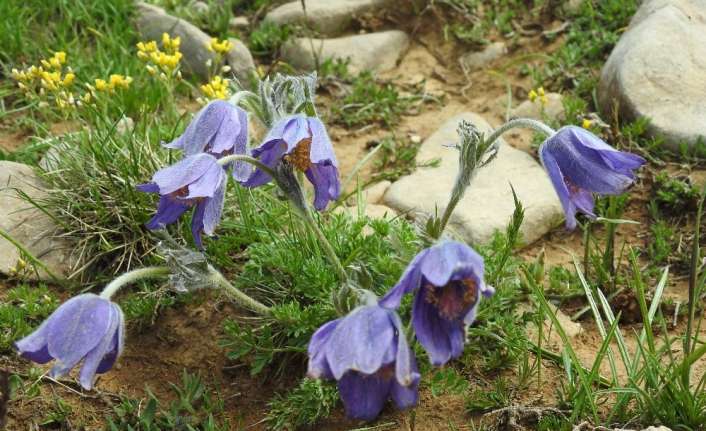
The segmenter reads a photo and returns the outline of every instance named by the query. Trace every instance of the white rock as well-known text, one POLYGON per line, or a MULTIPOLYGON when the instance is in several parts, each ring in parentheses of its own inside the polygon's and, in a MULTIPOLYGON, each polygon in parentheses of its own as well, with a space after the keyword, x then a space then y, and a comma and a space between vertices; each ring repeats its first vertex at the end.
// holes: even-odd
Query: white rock
POLYGON ((349 28, 355 17, 367 13, 376 11, 390 4, 392 0, 306 0, 306 13, 303 8, 301 0, 295 0, 275 8, 266 15, 264 20, 280 25, 291 24, 306 24, 320 33, 329 36, 341 34, 349 28))
POLYGON ((348 207, 342 206, 337 208, 334 212, 346 212, 354 218, 359 218, 361 215, 373 219, 385 218, 390 219, 397 217, 397 212, 388 206, 376 204, 365 204, 362 210, 357 206, 352 206, 348 207))
POLYGON ((184 73, 196 75, 203 79, 207 79, 209 75, 209 68, 206 63, 215 61, 215 55, 207 49, 210 39, 208 35, 189 22, 168 14, 161 8, 141 2, 137 2, 136 7, 137 13, 136 24, 142 40, 154 40, 160 42, 164 32, 173 37, 181 37, 180 49, 183 55, 181 62, 184 73))
MULTIPOLYGON (((369 204, 377 204, 381 202, 384 195, 390 186, 392 182, 384 180, 370 186, 367 188, 361 191, 361 195, 363 201, 369 204)), ((357 194, 353 194, 347 201, 352 205, 357 204, 357 194)))
POLYGON ((651 426, 647 428, 642 430, 643 431, 672 431, 671 429, 665 426, 651 426))
POLYGON ((229 40, 232 44, 231 50, 227 53, 226 58, 228 64, 231 68, 233 73, 241 82, 241 84, 246 84, 255 68, 255 65, 253 57, 248 48, 241 40, 233 38, 229 38, 229 40))
POLYGON ((281 52, 283 58, 294 67, 306 70, 312 70, 316 68, 317 60, 320 63, 327 59, 349 59, 349 70, 354 74, 365 70, 384 71, 395 68, 398 61, 409 46, 409 38, 404 32, 396 30, 328 39, 297 38, 289 41, 283 45, 281 52))
MULTIPOLYGON (((9 234, 13 239, 21 244, 35 257, 42 261, 56 277, 65 277, 69 274, 71 266, 70 258, 72 247, 71 242, 54 236, 60 232, 58 227, 50 217, 30 203, 24 200, 17 194, 16 190, 24 192, 33 200, 40 203, 47 195, 45 188, 30 166, 8 161, 0 161, 0 228, 9 234)), ((0 273, 9 274, 16 266, 21 255, 15 246, 0 236, 0 273)), ((50 279, 49 275, 38 267, 39 279, 50 279)), ((30 278, 35 278, 34 274, 30 274, 30 278)))
MULTIPOLYGON (((468 243, 488 243, 496 229, 504 233, 514 211, 514 204, 510 184, 514 187, 518 197, 525 209, 525 217, 521 229, 526 245, 538 239, 563 219, 563 211, 557 196, 544 170, 529 154, 513 148, 502 141, 497 158, 479 171, 450 219, 450 227, 468 243)), ((418 163, 440 158, 440 166, 422 168, 392 184, 384 198, 384 203, 400 212, 408 212, 422 221, 438 209, 439 214, 443 213, 456 177, 458 166, 457 152, 444 146, 456 142, 458 138, 456 131, 459 122, 464 119, 473 123, 482 131, 489 134, 490 126, 483 118, 474 113, 462 113, 450 119, 421 145, 417 158, 418 163)))
POLYGON ((487 46, 481 51, 468 53, 462 56, 459 61, 463 69, 470 71, 484 68, 493 61, 501 57, 507 53, 507 48, 505 42, 496 42, 487 46))
POLYGON ((248 29, 250 26, 250 22, 247 16, 238 16, 236 17, 232 17, 229 21, 229 27, 234 30, 239 31, 248 29))
POLYGON ((512 117, 532 118, 542 120, 544 115, 551 119, 563 119, 565 114, 561 93, 546 93, 545 95, 547 102, 543 105, 538 98, 535 101, 527 100, 521 103, 510 112, 512 117))
POLYGON ((700 137, 706 137, 706 104, 703 99, 706 90, 706 0, 647 0, 639 8, 628 29, 621 37, 603 68, 599 86, 598 99, 605 112, 612 112, 617 105, 621 118, 628 120, 646 117, 651 121, 648 131, 653 135, 665 136, 667 146, 677 150, 679 142, 695 143, 700 137))

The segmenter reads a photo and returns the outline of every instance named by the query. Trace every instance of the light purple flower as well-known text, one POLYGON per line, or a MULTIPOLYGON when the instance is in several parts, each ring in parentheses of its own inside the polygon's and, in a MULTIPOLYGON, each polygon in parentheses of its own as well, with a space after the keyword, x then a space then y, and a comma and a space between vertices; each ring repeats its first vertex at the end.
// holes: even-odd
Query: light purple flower
POLYGON ((198 248, 202 248, 201 232, 212 235, 221 218, 227 181, 227 176, 224 170, 212 155, 202 153, 187 157, 173 165, 162 169, 155 173, 152 182, 136 186, 139 191, 160 194, 157 212, 146 225, 150 229, 159 229, 168 224, 176 222, 179 217, 190 208, 195 206, 195 210, 192 220, 192 232, 194 241, 198 248))
POLYGON ((56 310, 31 334, 15 343, 16 348, 21 356, 42 365, 55 359, 55 363, 49 374, 55 378, 66 374, 81 361, 83 362, 79 376, 79 381, 82 387, 88 390, 92 388, 96 374, 105 373, 111 368, 122 352, 124 341, 124 320, 122 311, 117 304, 93 294, 83 294, 72 298, 63 304, 56 310))
POLYGON ((543 143, 539 150, 539 156, 559 197, 565 213, 567 229, 576 228, 576 212, 580 211, 590 217, 595 218, 593 192, 602 195, 614 195, 623 193, 635 180, 634 170, 642 166, 646 161, 641 156, 616 150, 587 130, 576 126, 567 126, 560 129, 543 143))
POLYGON ((484 265, 482 257, 467 245, 457 242, 443 242, 420 252, 409 265, 399 281, 379 302, 381 306, 395 309, 399 306, 404 295, 416 291, 412 312, 412 323, 417 339, 427 352, 433 365, 439 366, 461 355, 464 346, 466 326, 472 324, 475 319, 481 295, 488 297, 494 293, 494 289, 484 283, 484 265))
POLYGON ((345 317, 326 323, 313 334, 308 349, 309 357, 308 376, 315 378, 334 379, 338 381, 338 389, 348 417, 368 421, 376 418, 390 397, 399 409, 405 409, 414 406, 418 399, 418 385, 420 377, 414 356, 407 342, 399 316, 394 311, 374 305, 369 305, 356 308, 345 317))
MULTIPOLYGON (((282 119, 273 126, 261 145, 252 151, 252 155, 270 168, 274 168, 284 160, 298 170, 303 172, 314 187, 315 192, 314 207, 318 210, 325 209, 329 201, 337 199, 340 193, 337 162, 332 145, 324 125, 318 118, 296 115, 282 119)), ((250 178, 242 184, 248 187, 256 187, 267 183, 273 179, 260 169, 256 169, 250 178)))
MULTIPOLYGON (((242 109, 222 100, 216 100, 211 102, 198 112, 181 136, 164 146, 171 149, 181 149, 185 157, 205 152, 217 158, 233 154, 240 154, 245 155, 247 151, 248 133, 248 120, 247 113, 242 109)), ((233 176, 237 180, 246 180, 251 171, 250 165, 242 161, 234 162, 233 176)))

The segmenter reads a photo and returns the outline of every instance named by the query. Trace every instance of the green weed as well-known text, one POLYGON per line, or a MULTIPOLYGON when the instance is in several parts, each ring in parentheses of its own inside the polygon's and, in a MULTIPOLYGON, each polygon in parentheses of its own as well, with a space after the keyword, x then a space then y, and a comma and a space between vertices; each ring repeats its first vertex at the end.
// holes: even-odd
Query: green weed
POLYGON ((12 346, 14 342, 30 333, 45 318, 57 307, 59 302, 55 294, 50 291, 45 285, 33 286, 22 284, 9 290, 5 298, 0 304, 0 353, 8 353, 14 350, 12 346))

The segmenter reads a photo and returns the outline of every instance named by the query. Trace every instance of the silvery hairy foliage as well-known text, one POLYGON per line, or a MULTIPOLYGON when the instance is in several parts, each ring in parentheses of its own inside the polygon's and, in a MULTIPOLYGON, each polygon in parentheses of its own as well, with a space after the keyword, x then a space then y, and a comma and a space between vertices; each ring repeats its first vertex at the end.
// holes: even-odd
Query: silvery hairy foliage
POLYGON ((173 239, 165 234, 162 239, 157 245, 158 254, 164 258, 166 265, 170 268, 169 283, 170 288, 180 293, 188 292, 208 287, 212 284, 210 280, 211 273, 209 264, 204 254, 185 247, 179 244, 173 239))
POLYGON ((305 112, 307 116, 315 117, 317 115, 314 103, 315 92, 317 84, 317 76, 314 72, 308 75, 292 76, 278 74, 273 78, 268 77, 259 81, 256 93, 241 90, 236 93, 230 101, 235 104, 244 103, 268 129, 278 120, 294 113, 305 112))

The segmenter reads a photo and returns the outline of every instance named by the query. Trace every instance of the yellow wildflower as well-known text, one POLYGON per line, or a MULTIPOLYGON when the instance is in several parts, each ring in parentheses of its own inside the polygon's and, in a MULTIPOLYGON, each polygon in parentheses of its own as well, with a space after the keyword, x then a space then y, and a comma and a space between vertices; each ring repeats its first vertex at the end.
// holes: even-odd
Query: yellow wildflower
POLYGON ((593 123, 590 119, 586 118, 584 118, 582 122, 582 127, 585 129, 590 129, 593 123))
POLYGON ((153 52, 157 50, 157 46, 155 41, 150 41, 146 43, 144 42, 138 42, 137 45, 138 50, 142 52, 148 53, 153 52))
POLYGON ((225 54, 230 51, 232 47, 232 43, 227 39, 220 41, 216 38, 211 38, 210 42, 207 46, 207 49, 212 52, 216 52, 216 53, 221 55, 225 54))
POLYGON ((95 87, 97 91, 105 91, 109 89, 109 85, 108 84, 105 80, 96 78, 98 79, 95 79, 95 87))
POLYGON ((533 102, 537 99, 538 95, 536 91, 533 88, 528 94, 528 99, 532 102, 533 102))
POLYGON ((220 76, 216 76, 208 84, 202 85, 200 87, 202 91, 207 98, 212 100, 215 99, 227 99, 229 96, 229 84, 230 80, 224 79, 220 76))
POLYGON ((169 34, 165 32, 162 36, 162 44, 164 49, 169 52, 173 53, 179 51, 180 43, 180 37, 171 38, 169 34))
POLYGON ((75 78, 75 74, 73 73, 67 73, 64 78, 62 82, 62 86, 66 87, 70 86, 73 82, 75 78))
POLYGON ((119 87, 124 89, 128 88, 130 83, 132 82, 132 78, 128 76, 125 76, 117 74, 112 74, 109 78, 109 87, 111 90, 119 87))

